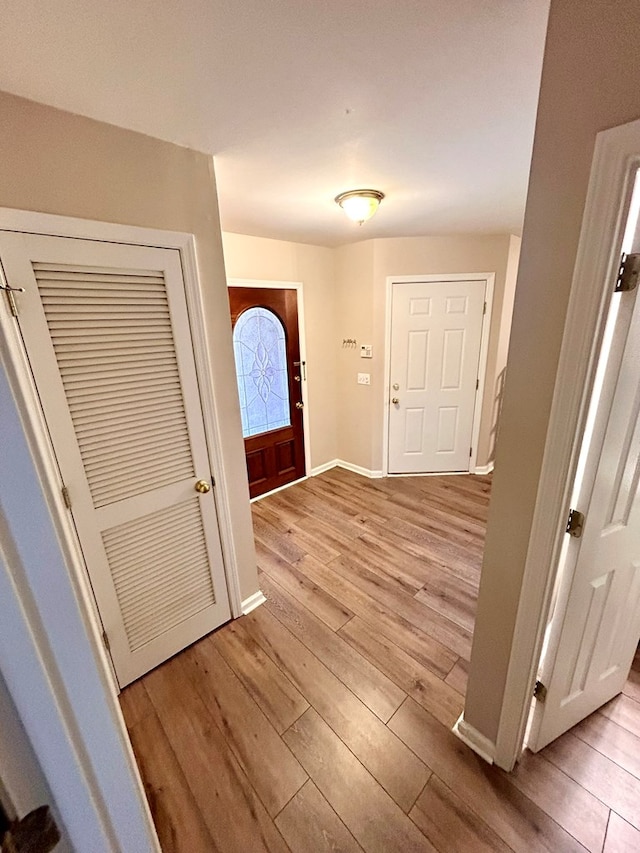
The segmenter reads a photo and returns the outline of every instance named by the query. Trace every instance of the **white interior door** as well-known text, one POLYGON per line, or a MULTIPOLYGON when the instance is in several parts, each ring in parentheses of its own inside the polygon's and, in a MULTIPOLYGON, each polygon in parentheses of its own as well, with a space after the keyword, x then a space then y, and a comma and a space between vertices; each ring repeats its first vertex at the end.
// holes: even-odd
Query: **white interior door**
POLYGON ((231 617, 230 613, 213 490, 196 491, 196 482, 212 483, 179 254, 176 250, 4 232, 0 233, 0 257, 9 284, 26 290, 19 297, 19 325, 63 482, 68 490, 73 518, 120 686, 125 685, 231 617))
POLYGON ((388 473, 415 473, 468 471, 471 452, 473 421, 476 400, 486 281, 394 282, 392 288, 388 473))
POLYGON ((606 365, 602 365, 601 390, 592 403, 590 437, 582 451, 583 476, 575 507, 586 515, 582 537, 566 542, 564 587, 558 590, 560 624, 554 627, 558 637, 554 661, 545 665, 546 701, 537 704, 529 747, 536 752, 622 691, 626 681, 640 636, 640 303, 635 291, 614 295, 610 324, 612 344, 606 365))

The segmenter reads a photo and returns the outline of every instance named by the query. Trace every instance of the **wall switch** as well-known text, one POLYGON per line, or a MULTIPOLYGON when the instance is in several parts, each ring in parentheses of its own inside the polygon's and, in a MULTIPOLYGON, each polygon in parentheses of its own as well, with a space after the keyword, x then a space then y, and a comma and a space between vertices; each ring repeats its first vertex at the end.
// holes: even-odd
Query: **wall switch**
POLYGON ((362 385, 371 385, 370 378, 370 373, 357 373, 357 384, 362 385))
POLYGON ((360 345, 360 358, 372 358, 372 345, 360 345))

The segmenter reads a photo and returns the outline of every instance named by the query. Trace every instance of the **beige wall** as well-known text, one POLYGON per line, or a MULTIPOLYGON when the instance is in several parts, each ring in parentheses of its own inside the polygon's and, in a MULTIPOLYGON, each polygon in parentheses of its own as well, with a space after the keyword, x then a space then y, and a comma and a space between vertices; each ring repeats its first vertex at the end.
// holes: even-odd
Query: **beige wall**
POLYGON ((384 374, 385 319, 387 278, 391 276, 426 275, 483 272, 495 272, 495 285, 486 377, 477 460, 478 467, 492 462, 496 407, 495 400, 506 358, 520 239, 506 235, 483 236, 419 237, 378 239, 338 248, 338 310, 340 338, 356 338, 359 343, 372 343, 374 358, 370 361, 360 360, 358 350, 342 350, 340 361, 340 378, 339 458, 378 472, 383 466, 384 374), (355 379, 358 371, 371 372, 371 386, 358 386, 355 379))
POLYGON ((503 702, 505 682, 536 496, 562 335, 594 147, 596 132, 640 118, 640 66, 637 35, 640 29, 640 4, 635 0, 596 0, 581 4, 577 15, 575 0, 552 0, 516 295, 507 379, 472 659, 472 670, 465 711, 466 721, 491 740, 495 740, 503 702))
POLYGON ((229 492, 239 566, 242 599, 251 596, 258 588, 236 386, 234 378, 230 325, 212 158, 204 154, 8 95, 0 92, 0 206, 195 234, 211 352, 212 371, 221 426, 221 437, 226 477, 234 486, 229 492))
POLYGON ((317 246, 235 234, 226 232, 222 234, 227 278, 299 282, 303 284, 306 341, 308 409, 312 469, 334 460, 337 456, 336 405, 336 380, 337 358, 335 253, 331 249, 317 246))

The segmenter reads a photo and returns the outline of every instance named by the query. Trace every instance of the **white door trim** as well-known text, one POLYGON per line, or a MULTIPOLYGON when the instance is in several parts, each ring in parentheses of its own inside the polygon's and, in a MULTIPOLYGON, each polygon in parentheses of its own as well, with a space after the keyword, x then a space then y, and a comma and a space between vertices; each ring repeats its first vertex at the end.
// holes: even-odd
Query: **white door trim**
MULTIPOLYGON (((464 281, 477 281, 485 283, 485 293, 486 311, 483 318, 478 371, 479 387, 476 393, 472 432, 472 452, 469 463, 469 472, 476 473, 478 443, 485 386, 487 361, 495 283, 495 273, 477 273, 466 273, 401 276, 390 276, 386 277, 384 351, 383 414, 382 477, 393 476, 389 474, 389 410, 390 392, 392 291, 394 283, 447 282, 464 281)), ((426 476, 421 474, 414 476, 426 476)))
MULTIPOLYGON (((35 212, 0 208, 0 230, 20 232, 176 249, 180 253, 190 325, 211 469, 216 481, 216 502, 229 598, 233 618, 243 614, 238 571, 238 563, 231 509, 227 499, 229 483, 220 442, 221 431, 217 413, 214 384, 211 370, 198 265, 195 237, 191 234, 92 221, 35 212)), ((57 465, 39 409, 38 399, 14 323, 5 323, 4 331, 10 360, 21 368, 18 372, 21 405, 36 427, 38 449, 49 484, 53 484, 55 499, 50 509, 55 515, 75 572, 85 574, 75 533, 59 495, 57 465)), ((94 604, 89 609, 93 619, 98 615, 94 604)))
POLYGON ((496 744, 495 762, 503 769, 512 769, 522 749, 550 606, 573 483, 607 315, 613 290, 636 169, 640 166, 640 120, 598 134, 569 301, 543 460, 515 627, 496 744))
MULTIPOLYGON (((302 282, 229 278, 227 282, 228 287, 245 287, 271 289, 287 289, 296 291, 297 301, 299 335, 300 357, 303 362, 307 361, 305 316, 304 309, 304 287, 302 282)), ((300 482, 311 475, 311 446, 309 421, 310 421, 308 386, 307 381, 303 379, 301 385, 302 401, 304 405, 303 412, 303 429, 305 452, 305 477, 295 481, 300 482)), ((281 488, 288 488, 291 483, 281 488)), ((266 496, 262 495, 252 501, 266 496)))

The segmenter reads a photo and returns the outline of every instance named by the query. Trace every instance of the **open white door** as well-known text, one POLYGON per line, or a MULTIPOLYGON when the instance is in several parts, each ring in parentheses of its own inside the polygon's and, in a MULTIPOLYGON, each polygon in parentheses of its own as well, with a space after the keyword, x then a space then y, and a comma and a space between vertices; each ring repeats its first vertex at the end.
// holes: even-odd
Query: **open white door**
POLYGON ((469 471, 475 405, 478 389, 478 377, 486 287, 486 280, 445 280, 422 282, 392 282, 388 473, 419 473, 469 471))
MULTIPOLYGON (((543 674, 547 689, 545 701, 537 703, 528 747, 537 752, 623 690, 640 636, 640 301, 636 290, 614 294, 578 470, 573 506, 585 516, 581 538, 566 538, 559 585, 556 591, 556 613, 550 627, 549 646, 555 650, 551 660, 548 653, 543 674)), ((634 222, 637 215, 637 188, 634 222)))
POLYGON ((1 232, 0 257, 8 284, 25 290, 17 296, 19 326, 73 518, 120 686, 125 685, 231 617, 230 613, 204 427, 179 252, 175 250, 47 236, 1 232))

